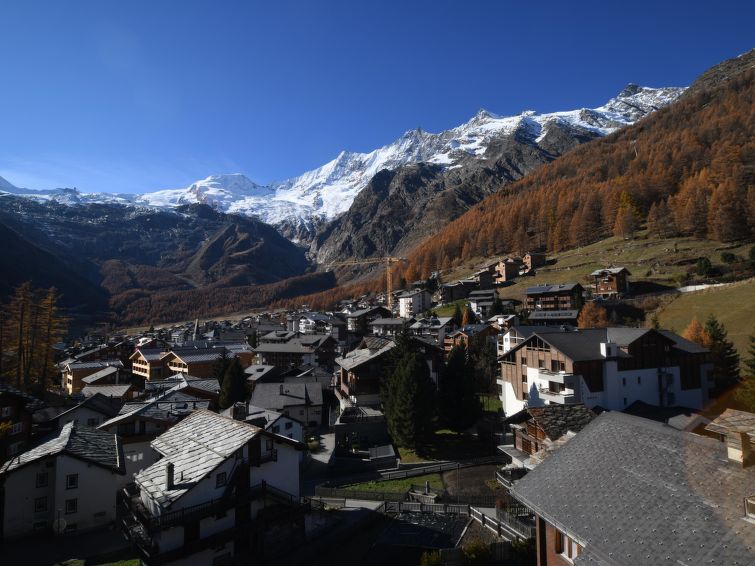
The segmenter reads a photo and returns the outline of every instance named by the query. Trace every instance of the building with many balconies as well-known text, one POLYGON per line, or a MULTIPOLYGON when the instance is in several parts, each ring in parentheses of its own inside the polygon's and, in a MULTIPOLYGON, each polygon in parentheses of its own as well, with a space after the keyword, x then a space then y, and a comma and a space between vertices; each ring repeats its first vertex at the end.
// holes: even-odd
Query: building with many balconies
POLYGON ((530 406, 556 403, 565 404, 582 402, 589 408, 599 406, 611 410, 622 410, 635 401, 641 401, 656 406, 681 405, 692 408, 701 408, 708 400, 710 362, 707 350, 671 332, 640 328, 566 329, 559 332, 535 332, 500 357, 501 377, 498 381, 501 400, 506 414, 510 415, 530 406))

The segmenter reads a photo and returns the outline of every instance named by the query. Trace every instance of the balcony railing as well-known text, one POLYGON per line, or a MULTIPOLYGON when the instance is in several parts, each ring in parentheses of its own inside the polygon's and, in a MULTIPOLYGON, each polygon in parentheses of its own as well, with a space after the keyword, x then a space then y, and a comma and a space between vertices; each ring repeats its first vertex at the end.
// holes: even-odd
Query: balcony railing
POLYGON ((498 482, 505 487, 510 488, 513 486, 514 482, 522 478, 528 471, 526 468, 512 467, 507 467, 497 471, 496 472, 496 478, 498 482))
POLYGON ((542 388, 538 390, 538 395, 544 400, 551 401, 555 403, 562 404, 578 403, 580 399, 578 392, 570 390, 553 391, 553 390, 542 388))

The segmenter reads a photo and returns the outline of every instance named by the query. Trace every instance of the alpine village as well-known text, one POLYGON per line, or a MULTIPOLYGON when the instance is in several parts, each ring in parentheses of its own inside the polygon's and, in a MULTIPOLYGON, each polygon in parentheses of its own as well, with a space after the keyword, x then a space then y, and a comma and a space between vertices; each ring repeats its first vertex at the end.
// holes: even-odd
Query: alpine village
POLYGON ((482 110, 461 126, 434 135, 418 128, 370 154, 343 153, 334 161, 294 179, 262 187, 239 174, 211 176, 186 188, 128 195, 19 187, 0 177, 0 351, 0 564, 371 565, 755 565, 755 49, 709 68, 687 87, 647 87, 631 84, 599 108, 504 117, 482 110))

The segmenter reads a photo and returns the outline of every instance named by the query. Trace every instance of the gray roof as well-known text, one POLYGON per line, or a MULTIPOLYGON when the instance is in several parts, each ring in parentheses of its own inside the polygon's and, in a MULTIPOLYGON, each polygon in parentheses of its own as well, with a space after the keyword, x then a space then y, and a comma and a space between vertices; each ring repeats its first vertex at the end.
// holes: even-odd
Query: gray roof
POLYGON ((573 290, 582 286, 578 283, 563 283, 565 284, 543 285, 537 285, 526 288, 525 295, 536 295, 556 293, 560 293, 573 290))
POLYGON ((82 394, 86 397, 90 397, 97 394, 101 394, 107 397, 112 397, 121 398, 125 396, 131 388, 130 384, 112 384, 108 385, 87 385, 82 390, 82 394))
POLYGON ((108 396, 102 394, 95 391, 91 396, 87 396, 84 400, 75 406, 61 413, 57 416, 59 417, 83 407, 99 413, 108 418, 118 415, 123 403, 118 399, 113 399, 108 396))
POLYGON ((378 349, 371 348, 367 347, 363 348, 359 348, 347 353, 346 355, 335 359, 336 364, 346 370, 349 371, 366 363, 382 356, 389 351, 395 346, 395 342, 388 342, 378 349))
POLYGON ((127 422, 136 418, 172 423, 177 421, 184 415, 198 409, 208 409, 211 400, 196 397, 175 388, 163 394, 159 397, 149 401, 129 402, 124 404, 117 416, 101 424, 98 428, 103 429, 116 425, 127 422))
POLYGON ((116 435, 84 427, 78 427, 72 422, 62 427, 57 436, 52 437, 33 448, 11 459, 0 468, 0 474, 6 473, 43 458, 64 453, 68 455, 124 474, 124 463, 122 447, 116 435))
POLYGON ((206 348, 208 349, 174 350, 162 357, 164 358, 171 354, 175 355, 180 360, 185 363, 192 363, 213 362, 221 358, 224 354, 226 352, 224 348, 206 348))
POLYGON ((22 391, 4 381, 0 381, 0 393, 3 393, 19 397, 26 402, 25 408, 30 411, 36 411, 45 408, 45 403, 37 398, 22 391))
POLYGON ((568 320, 577 319, 579 311, 575 309, 570 309, 566 310, 534 310, 527 316, 531 320, 568 320))
POLYGON ((279 411, 291 406, 307 405, 314 406, 322 405, 323 401, 322 394, 322 388, 320 383, 258 383, 255 387, 249 404, 267 409, 279 411))
POLYGON ((539 426, 543 429, 549 439, 553 441, 557 440, 563 435, 570 431, 575 433, 580 431, 595 418, 595 414, 583 404, 553 404, 540 407, 530 407, 525 410, 534 421, 539 426))
POLYGON ((741 433, 746 433, 752 440, 750 441, 755 441, 755 414, 743 411, 732 409, 726 409, 723 413, 706 426, 706 430, 712 432, 723 435, 741 433))
POLYGON ((408 324, 413 319, 397 318, 378 318, 367 324, 370 326, 403 326, 408 324))
POLYGON ((78 362, 69 363, 65 366, 73 370, 82 369, 92 369, 112 367, 121 368, 123 367, 123 363, 119 360, 109 360, 105 361, 78 362))
POLYGON ((151 442, 151 446, 165 457, 136 475, 135 480, 139 487, 144 491, 163 508, 168 507, 191 489, 208 474, 256 435, 260 433, 260 428, 201 409, 195 412, 151 442), (167 461, 174 465, 175 484, 172 489, 167 489, 165 478, 165 470, 167 461))
POLYGON ((755 560, 755 527, 744 520, 743 500, 752 495, 755 484, 755 467, 745 468, 727 461, 725 445, 715 440, 676 430, 660 423, 616 412, 605 412, 517 483, 511 490, 513 495, 558 529, 566 533, 584 547, 584 552, 574 563, 638 566, 664 564, 753 564, 755 560))
POLYGON ((594 271, 589 275, 594 276, 600 276, 606 274, 611 274, 616 275, 625 270, 628 275, 632 275, 627 268, 623 267, 614 267, 612 268, 607 268, 599 269, 594 271))
POLYGON ((81 381, 87 384, 93 384, 97 381, 104 378, 114 374, 117 374, 120 368, 115 366, 109 366, 84 378, 81 381))
POLYGON ((146 361, 150 362, 159 361, 162 355, 165 351, 164 349, 154 348, 137 348, 132 357, 138 357, 135 355, 140 354, 146 361))

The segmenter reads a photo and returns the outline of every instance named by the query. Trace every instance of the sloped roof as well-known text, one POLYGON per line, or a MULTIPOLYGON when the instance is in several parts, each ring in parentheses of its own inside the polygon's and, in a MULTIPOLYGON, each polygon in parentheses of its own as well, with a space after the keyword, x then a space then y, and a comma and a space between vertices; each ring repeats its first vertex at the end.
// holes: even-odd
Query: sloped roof
POLYGON ((95 391, 91 396, 87 396, 82 402, 58 415, 60 417, 83 407, 99 413, 108 418, 118 415, 123 403, 117 399, 113 399, 108 396, 102 394, 95 391))
POLYGON ((542 428, 550 440, 555 441, 568 431, 575 432, 579 432, 595 418, 595 414, 583 404, 553 404, 540 407, 531 407, 526 410, 538 426, 542 428))
POLYGON ((137 348, 134 352, 130 357, 131 360, 141 357, 145 359, 146 361, 151 362, 159 361, 161 357, 165 352, 165 349, 155 348, 137 348))
POLYGON ((11 472, 25 465, 46 457, 64 453, 87 462, 110 469, 119 473, 124 473, 124 463, 122 447, 116 435, 88 428, 78 427, 72 422, 63 426, 56 436, 50 438, 33 448, 11 459, 0 468, 0 474, 11 472))
POLYGON ((121 398, 126 395, 131 388, 130 384, 111 384, 107 385, 87 385, 82 390, 82 394, 86 397, 91 397, 98 394, 108 397, 121 398))
POLYGON ((42 409, 46 406, 44 402, 29 394, 20 390, 4 381, 0 381, 0 392, 19 397, 25 401, 25 408, 30 411, 34 411, 42 409))
POLYGON ((83 377, 82 382, 88 384, 93 384, 97 381, 104 378, 117 373, 121 368, 114 366, 109 366, 84 378, 83 377))
POLYGON ((744 520, 743 500, 754 493, 755 468, 743 468, 727 461, 725 446, 716 440, 677 430, 657 422, 616 412, 603 412, 572 439, 514 485, 512 495, 584 547, 584 553, 575 560, 575 564, 654 566, 658 564, 702 564, 725 565, 754 563, 755 528, 744 520))
POLYGON ((564 284, 544 285, 537 285, 526 288, 525 295, 535 295, 555 293, 559 293, 573 290, 582 287, 580 283, 562 283, 564 284))
POLYGON ((335 358, 335 363, 339 366, 348 371, 353 369, 382 356, 391 350, 395 346, 395 342, 389 342, 376 349, 366 347, 353 350, 344 356, 335 358))
POLYGON ((137 417, 145 419, 170 423, 178 421, 180 417, 195 410, 208 408, 210 403, 209 399, 202 399, 186 393, 180 390, 173 389, 150 401, 129 402, 125 403, 118 414, 109 420, 101 424, 98 428, 103 429, 126 422, 137 417))
POLYGON ((165 457, 136 475, 135 480, 141 489, 147 492, 151 498, 164 508, 169 506, 192 488, 208 474, 256 435, 262 432, 260 428, 204 410, 198 410, 152 441, 151 446, 165 457), (172 489, 167 489, 165 477, 166 462, 173 463, 175 482, 172 489))
POLYGON ((594 271, 589 275, 594 276, 600 276, 605 274, 609 274, 616 275, 623 271, 627 273, 627 275, 631 275, 628 269, 624 267, 615 267, 611 268, 607 268, 599 269, 594 271))
MULTIPOLYGON (((755 414, 743 411, 732 409, 726 409, 723 413, 706 426, 706 430, 715 433, 725 435, 731 433, 745 433, 753 440, 755 440, 755 414)), ((753 492, 755 492, 755 486, 753 486, 753 492)))
POLYGON ((250 400, 251 405, 273 410, 281 410, 290 406, 306 405, 315 406, 322 405, 323 401, 321 384, 312 382, 302 383, 258 383, 255 387, 250 400))

